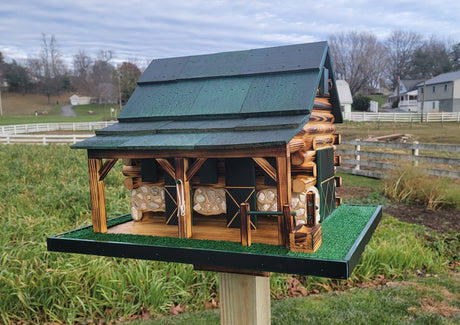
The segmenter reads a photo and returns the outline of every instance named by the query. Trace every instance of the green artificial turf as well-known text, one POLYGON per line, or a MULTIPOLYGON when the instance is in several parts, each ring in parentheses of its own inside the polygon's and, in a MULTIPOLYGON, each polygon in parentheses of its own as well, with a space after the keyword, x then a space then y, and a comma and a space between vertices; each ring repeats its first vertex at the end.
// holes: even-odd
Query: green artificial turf
MULTIPOLYGON (((267 255, 289 256, 301 258, 312 258, 332 260, 343 260, 350 249, 378 208, 377 206, 359 205, 340 205, 327 219, 322 222, 322 244, 316 253, 302 253, 292 252, 282 246, 265 244, 259 243, 255 243, 250 246, 243 246, 239 243, 226 241, 205 240, 155 236, 123 234, 99 233, 92 232, 92 227, 85 228, 64 234, 62 237, 100 241, 107 241, 129 243, 158 246, 181 247, 209 250, 229 251, 267 255)), ((108 221, 108 227, 112 227, 118 224, 132 220, 129 214, 108 221)))

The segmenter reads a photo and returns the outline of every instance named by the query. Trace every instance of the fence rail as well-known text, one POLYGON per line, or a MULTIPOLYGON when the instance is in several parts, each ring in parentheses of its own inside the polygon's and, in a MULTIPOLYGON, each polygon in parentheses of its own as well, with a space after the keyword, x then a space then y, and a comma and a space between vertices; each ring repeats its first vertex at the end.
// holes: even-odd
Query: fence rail
POLYGON ((85 139, 89 137, 94 136, 94 134, 80 134, 62 135, 58 135, 42 134, 40 135, 0 135, 0 143, 7 144, 40 144, 44 145, 51 144, 74 144, 85 139))
POLYGON ((100 122, 86 122, 64 123, 46 123, 30 124, 8 125, 0 126, 0 136, 9 135, 14 135, 34 133, 38 133, 60 131, 92 131, 106 127, 118 122, 116 121, 102 121, 100 122))
MULTIPOLYGON (((370 112, 352 112, 349 120, 359 122, 409 122, 407 123, 420 122, 421 120, 421 113, 402 113, 396 112, 392 113, 380 112, 376 113, 370 112)), ((428 112, 423 114, 423 120, 425 123, 436 122, 455 122, 460 123, 460 112, 428 112)))
POLYGON ((421 144, 416 142, 412 143, 397 143, 377 142, 354 140, 343 141, 336 152, 342 156, 342 166, 337 167, 337 171, 358 175, 376 178, 383 178, 387 177, 386 170, 391 170, 400 165, 406 163, 411 163, 415 166, 419 166, 419 163, 424 163, 423 169, 426 174, 437 176, 442 176, 456 178, 460 178, 460 158, 455 158, 443 157, 438 153, 443 152, 457 153, 460 152, 460 145, 421 144), (431 153, 420 155, 420 149, 431 153), (342 147, 348 147, 353 146, 352 149, 342 147), (362 150, 363 146, 367 150, 362 150), (402 152, 394 152, 397 150, 402 152))

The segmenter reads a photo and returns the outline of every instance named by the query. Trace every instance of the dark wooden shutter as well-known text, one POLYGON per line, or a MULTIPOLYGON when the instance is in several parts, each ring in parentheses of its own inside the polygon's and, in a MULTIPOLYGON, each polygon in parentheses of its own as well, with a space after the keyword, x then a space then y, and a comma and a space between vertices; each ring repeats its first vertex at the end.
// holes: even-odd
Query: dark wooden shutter
POLYGON ((153 183, 159 182, 158 181, 157 173, 158 169, 158 165, 155 159, 142 159, 141 162, 141 168, 142 182, 153 183))
MULTIPOLYGON (((234 228, 241 228, 241 222, 239 212, 239 205, 244 202, 250 203, 250 210, 255 210, 256 206, 255 197, 255 188, 256 184, 255 175, 255 168, 254 161, 250 158, 230 158, 225 160, 225 181, 226 185, 227 227, 234 228)), ((256 216, 251 216, 251 226, 254 230, 257 226, 257 220, 256 216)))
POLYGON ((217 159, 213 158, 208 158, 198 171, 200 182, 200 184, 216 184, 218 181, 217 163, 217 159))
POLYGON ((333 147, 321 149, 316 151, 317 177, 317 186, 320 196, 320 211, 321 221, 328 217, 335 209, 336 204, 335 200, 334 157, 333 147))

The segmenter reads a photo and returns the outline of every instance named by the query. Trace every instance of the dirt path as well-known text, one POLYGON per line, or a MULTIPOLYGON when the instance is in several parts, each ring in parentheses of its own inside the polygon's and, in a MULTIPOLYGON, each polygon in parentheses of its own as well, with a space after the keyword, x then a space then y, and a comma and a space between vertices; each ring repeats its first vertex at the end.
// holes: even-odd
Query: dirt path
POLYGON ((77 116, 77 115, 73 109, 72 107, 74 107, 71 105, 65 105, 61 107, 61 112, 60 116, 77 116))

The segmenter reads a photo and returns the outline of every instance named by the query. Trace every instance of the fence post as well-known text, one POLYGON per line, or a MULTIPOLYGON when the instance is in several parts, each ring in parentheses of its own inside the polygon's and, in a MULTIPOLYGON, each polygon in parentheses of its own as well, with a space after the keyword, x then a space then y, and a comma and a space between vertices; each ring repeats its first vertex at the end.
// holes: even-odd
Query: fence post
POLYGON ((6 137, 6 143, 9 144, 10 144, 10 137, 8 134, 6 137))
MULTIPOLYGON (((413 144, 415 144, 415 148, 413 149, 412 150, 412 155, 415 156, 419 156, 419 150, 418 146, 419 142, 418 141, 414 141, 413 144)), ((416 168, 418 165, 418 160, 414 160, 413 164, 416 168)))
POLYGON ((359 170, 360 169, 360 165, 359 163, 360 159, 360 155, 359 153, 360 149, 360 145, 359 143, 360 139, 358 139, 354 140, 358 142, 355 146, 355 157, 356 163, 354 167, 355 170, 359 170))
POLYGON ((43 135, 43 137, 42 141, 43 145, 44 145, 48 144, 46 142, 46 135, 43 135))

